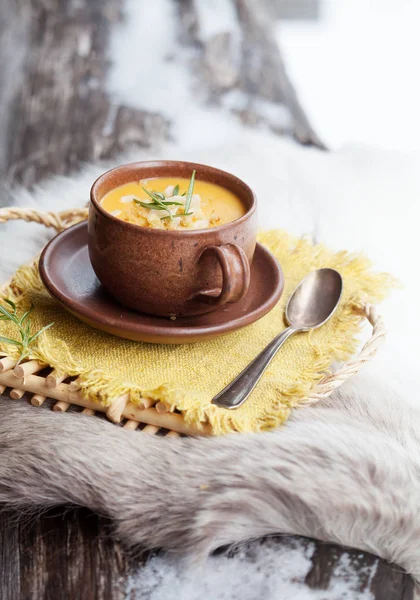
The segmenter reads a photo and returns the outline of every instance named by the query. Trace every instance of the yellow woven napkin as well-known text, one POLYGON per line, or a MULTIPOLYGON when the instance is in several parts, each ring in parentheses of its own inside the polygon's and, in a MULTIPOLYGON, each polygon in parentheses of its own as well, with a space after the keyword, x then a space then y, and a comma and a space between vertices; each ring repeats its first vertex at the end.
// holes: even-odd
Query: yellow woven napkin
MULTIPOLYGON (((128 393, 132 402, 137 403, 142 396, 163 401, 171 410, 179 409, 187 423, 210 423, 216 435, 234 431, 246 432, 272 428, 283 423, 289 415, 291 408, 298 405, 333 362, 346 360, 356 351, 361 320, 356 311, 362 301, 375 303, 383 298, 394 283, 388 274, 373 274, 368 259, 343 252, 334 253, 322 246, 315 246, 303 239, 296 239, 281 231, 270 231, 259 234, 259 241, 275 254, 283 268, 286 282, 283 295, 277 306, 259 321, 241 330, 211 341, 184 345, 165 345, 131 342, 97 331, 78 321, 49 296, 40 280, 37 266, 24 266, 16 272, 8 292, 10 298, 17 303, 19 311, 25 311, 32 302, 35 306, 32 318, 33 331, 53 321, 55 326, 41 335, 31 357, 40 359, 59 371, 79 376, 83 395, 109 405, 119 396, 128 393), (293 289, 308 272, 319 267, 332 267, 340 272, 344 280, 344 293, 338 310, 330 322, 318 330, 291 338, 276 357, 248 401, 238 409, 231 411, 210 405, 212 397, 234 378, 285 326, 283 319, 285 305, 293 289)), ((1 321, 0 334, 11 337, 17 336, 12 324, 1 321)), ((0 344, 1 353, 16 356, 18 351, 12 345, 0 344)))

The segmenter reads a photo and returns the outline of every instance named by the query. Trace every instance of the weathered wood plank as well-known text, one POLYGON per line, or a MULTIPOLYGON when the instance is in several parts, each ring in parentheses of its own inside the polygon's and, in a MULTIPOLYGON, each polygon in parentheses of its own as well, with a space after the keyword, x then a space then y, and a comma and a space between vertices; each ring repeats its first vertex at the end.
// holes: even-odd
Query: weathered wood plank
POLYGON ((308 586, 315 589, 327 589, 330 583, 331 577, 335 567, 339 559, 341 552, 336 546, 327 544, 318 543, 316 550, 312 558, 312 567, 306 577, 305 581, 308 586))
POLYGON ((343 548, 334 544, 327 544, 318 542, 315 553, 312 558, 312 566, 305 579, 307 586, 314 589, 328 589, 334 576, 340 568, 340 561, 345 557, 346 568, 357 573, 357 580, 358 591, 362 592, 369 591, 376 600, 413 600, 414 592, 414 582, 397 566, 386 562, 368 553, 356 550, 343 548))
POLYGON ((24 60, 25 76, 18 86, 8 114, 7 133, 3 141, 2 162, 0 172, 10 182, 18 182, 28 187, 50 174, 68 173, 75 170, 83 163, 112 157, 135 144, 146 146, 167 136, 167 124, 163 116, 114 105, 105 90, 105 80, 109 65, 107 50, 110 27, 121 20, 122 0, 50 0, 42 2, 35 0, 20 0, 13 5, 13 0, 5 0, 8 7, 5 32, 12 31, 15 38, 20 39, 23 47, 27 44, 24 60))
MULTIPOLYGON (((302 144, 325 148, 324 144, 312 128, 302 108, 292 84, 287 74, 286 68, 272 32, 268 14, 261 10, 261 4, 252 0, 236 0, 236 5, 241 26, 242 38, 242 62, 240 84, 240 89, 245 92, 252 90, 255 94, 277 105, 284 105, 289 110, 292 122, 291 128, 293 137, 302 144)), ((271 128, 279 133, 287 133, 287 128, 274 123, 271 128)))
POLYGON ((111 537, 111 524, 106 520, 97 516, 85 509, 70 509, 56 508, 48 511, 39 518, 34 516, 24 518, 13 511, 3 511, 0 516, 0 597, 4 600, 37 600, 41 599, 54 600, 94 600, 98 599, 115 600, 124 598, 127 574, 142 565, 142 558, 125 552, 111 537), (15 568, 11 568, 12 561, 11 554, 14 558, 15 568))
POLYGON ((233 0, 224 4, 228 7, 220 18, 219 30, 208 32, 208 21, 212 20, 212 4, 204 0, 177 0, 183 29, 182 40, 195 49, 194 65, 194 76, 199 78, 201 94, 206 94, 210 104, 228 107, 246 125, 265 125, 278 134, 291 136, 302 144, 315 146, 325 150, 324 145, 309 123, 289 78, 269 21, 270 16, 257 0, 233 0))
POLYGON ((0 597, 6 600, 19 600, 20 596, 20 559, 21 561, 20 551, 19 528, 18 524, 21 517, 22 516, 11 510, 0 510, 0 597))
MULTIPOLYGON (((149 147, 169 138, 171 126, 164 115, 116 105, 107 95, 105 83, 109 65, 107 52, 110 28, 122 20, 123 0, 17 0, 4 0, 1 10, 3 33, 0 44, 5 61, 0 102, 3 107, 0 123, 6 132, 0 143, 0 174, 10 182, 17 182, 30 186, 50 174, 68 173, 78 168, 84 162, 110 158, 135 145, 149 147), (19 39, 18 52, 13 51, 19 39)), ((286 72, 281 56, 263 13, 254 0, 236 0, 231 4, 235 22, 226 30, 208 37, 203 34, 205 14, 200 17, 193 0, 178 0, 179 14, 173 26, 179 29, 181 38, 190 48, 193 56, 191 67, 203 90, 207 89, 207 102, 225 104, 229 93, 228 107, 248 124, 264 123, 278 133, 291 135, 302 143, 324 147, 304 114, 286 72)))
POLYGON ((110 536, 110 524, 105 520, 84 509, 72 509, 64 511, 62 508, 49 511, 41 518, 20 527, 21 593, 22 597, 28 600, 36 600, 43 598, 54 600, 59 599, 83 600, 98 598, 111 599, 123 597, 123 581, 130 567, 130 558, 110 536))
POLYGON ((413 600, 415 592, 413 579, 409 577, 397 566, 378 560, 377 569, 370 586, 371 593, 375 599, 398 600, 413 600))

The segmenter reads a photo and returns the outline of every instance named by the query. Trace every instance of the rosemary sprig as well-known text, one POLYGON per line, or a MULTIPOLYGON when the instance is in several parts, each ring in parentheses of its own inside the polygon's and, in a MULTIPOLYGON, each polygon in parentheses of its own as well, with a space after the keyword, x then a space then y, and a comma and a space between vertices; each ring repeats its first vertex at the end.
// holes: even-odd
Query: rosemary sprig
POLYGON ((154 202, 149 204, 155 204, 160 206, 164 206, 163 202, 165 202, 166 198, 163 193, 157 192, 151 192, 144 187, 142 188, 144 191, 153 201, 154 202))
POLYGON ((189 212, 189 211, 192 199, 193 192, 195 179, 196 171, 197 170, 193 170, 188 189, 186 197, 185 208, 184 215, 186 216, 192 214, 194 214, 189 212))
POLYGON ((182 203, 173 201, 166 201, 166 197, 162 193, 158 192, 151 192, 143 187, 143 189, 147 194, 153 201, 146 203, 135 199, 135 202, 143 207, 150 209, 159 210, 164 210, 169 214, 163 218, 168 218, 172 220, 173 217, 172 214, 167 207, 173 205, 177 205, 182 206, 182 203))
MULTIPOLYGON (((193 214, 193 212, 189 212, 193 193, 196 172, 194 169, 189 184, 188 191, 183 193, 182 196, 186 196, 185 205, 183 203, 175 201, 168 201, 163 193, 159 192, 152 192, 148 190, 143 186, 142 189, 154 202, 145 202, 135 199, 133 200, 141 206, 148 209, 163 210, 169 214, 161 218, 161 220, 169 219, 172 220, 173 216, 168 207, 171 206, 185 206, 184 211, 180 216, 188 216, 193 214)), ((178 184, 174 187, 173 196, 177 196, 179 193, 179 186, 178 184)))
POLYGON ((34 308, 33 304, 20 318, 17 315, 17 309, 15 303, 8 299, 4 301, 11 307, 11 311, 0 305, 0 320, 13 322, 18 328, 19 334, 21 339, 12 339, 4 336, 0 336, 0 341, 9 344, 16 346, 20 349, 20 354, 17 365, 18 364, 29 355, 33 342, 44 332, 51 327, 54 323, 48 324, 31 336, 31 326, 30 315, 34 308))
POLYGON ((137 200, 135 200, 138 204, 144 207, 149 209, 160 210, 167 210, 167 206, 177 205, 179 206, 183 206, 183 203, 177 202, 162 202, 163 206, 159 205, 161 204, 156 204, 152 202, 144 202, 137 200))

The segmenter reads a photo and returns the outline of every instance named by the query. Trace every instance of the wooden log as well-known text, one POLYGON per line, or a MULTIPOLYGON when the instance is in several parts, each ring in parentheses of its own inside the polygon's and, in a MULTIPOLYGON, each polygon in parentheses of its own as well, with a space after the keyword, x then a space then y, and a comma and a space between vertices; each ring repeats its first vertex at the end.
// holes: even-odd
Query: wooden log
MULTIPOLYGON (((49 388, 46 384, 45 378, 38 375, 29 375, 19 382, 20 389, 16 390, 14 386, 16 383, 16 378, 12 371, 8 371, 0 375, 0 384, 13 388, 14 394, 16 398, 21 397, 25 391, 27 391, 54 399, 61 402, 65 402, 95 411, 103 412, 107 412, 108 408, 96 402, 84 398, 80 392, 71 392, 68 384, 64 383, 59 384, 54 388, 49 388)), ((154 408, 142 409, 130 402, 127 402, 123 411, 121 417, 129 420, 133 420, 143 423, 153 425, 159 428, 174 430, 182 434, 195 436, 206 435, 211 435, 211 426, 203 423, 202 428, 186 424, 181 414, 171 412, 160 414, 154 408)))
POLYGON ((9 370, 14 368, 17 362, 17 359, 13 359, 9 357, 5 357, 0 359, 0 373, 2 373, 9 370))
POLYGON ((124 423, 124 428, 130 430, 135 430, 139 427, 140 423, 136 421, 131 420, 127 420, 125 424, 124 423))
MULTIPOLYGON (((25 391, 27 391, 59 401, 61 401, 73 403, 69 398, 72 395, 69 391, 69 385, 65 383, 61 383, 54 388, 48 388, 44 377, 35 374, 24 378, 23 380, 19 380, 19 388, 25 391)), ((0 384, 2 384, 12 388, 16 385, 16 377, 12 371, 7 371, 7 372, 0 374, 0 384)), ((76 404, 90 408, 94 410, 98 409, 99 404, 86 400, 85 399, 84 403, 74 402, 76 404)), ((105 408, 101 407, 103 412, 105 412, 105 408)), ((73 394, 77 395, 78 393, 74 392, 73 394)))
POLYGON ((143 410, 150 408, 156 404, 156 400, 154 400, 150 398, 141 398, 138 404, 138 407, 143 410))
POLYGON ((138 422, 154 425, 161 428, 173 430, 188 435, 211 435, 211 427, 207 424, 203 424, 202 428, 195 426, 186 424, 181 414, 167 412, 169 413, 160 414, 153 408, 142 410, 137 407, 133 404, 129 403, 124 411, 123 416, 132 419, 140 421, 138 422))
POLYGON ((60 383, 64 381, 68 376, 66 373, 60 373, 58 372, 54 369, 46 378, 46 383, 48 387, 55 387, 60 383))
POLYGON ((84 408, 81 413, 87 416, 91 416, 95 415, 95 411, 91 409, 87 408, 84 408))
MULTIPOLYGON (((72 392, 77 391, 81 389, 81 385, 79 380, 77 379, 73 381, 72 381, 67 385, 69 386, 68 389, 72 392)), ((53 387, 55 387, 54 385, 53 387)))
POLYGON ((24 363, 20 363, 19 365, 14 368, 13 372, 15 376, 19 378, 23 378, 27 376, 35 373, 41 370, 47 366, 46 364, 41 362, 37 360, 31 360, 24 363))
POLYGON ((156 426, 152 425, 148 424, 150 425, 146 425, 142 430, 142 433, 145 433, 150 435, 154 435, 158 432, 160 428, 156 426))
POLYGON ((126 394, 114 400, 112 404, 106 409, 106 415, 111 421, 118 424, 121 420, 123 412, 128 402, 129 398, 128 394, 126 394))
POLYGON ((167 405, 160 401, 157 404, 156 402, 155 409, 156 409, 158 413, 164 413, 168 412, 169 409, 168 409, 167 405))
POLYGON ((25 390, 13 388, 10 392, 10 396, 13 400, 17 400, 22 398, 25 392, 25 390))
POLYGON ((58 412, 66 412, 70 406, 70 403, 62 401, 58 401, 53 407, 53 411, 58 412))
POLYGON ((46 396, 40 395, 41 394, 37 394, 33 395, 30 401, 32 405, 37 407, 42 406, 46 399, 46 396))

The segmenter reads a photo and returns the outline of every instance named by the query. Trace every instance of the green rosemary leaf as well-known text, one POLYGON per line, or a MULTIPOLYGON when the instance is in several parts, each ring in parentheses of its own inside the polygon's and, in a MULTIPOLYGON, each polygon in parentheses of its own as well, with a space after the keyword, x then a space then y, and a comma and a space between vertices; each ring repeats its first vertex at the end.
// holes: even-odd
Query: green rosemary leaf
POLYGON ((159 210, 167 210, 166 207, 160 205, 155 203, 149 202, 148 203, 137 200, 135 202, 141 206, 148 209, 159 210))
POLYGON ((184 206, 184 204, 183 203, 174 201, 175 202, 166 201, 159 204, 154 203, 150 202, 143 202, 139 200, 135 200, 135 202, 145 208, 157 210, 167 210, 166 206, 184 206), (162 204, 163 206, 160 205, 162 204))
POLYGON ((15 312, 11 313, 4 307, 0 305, 0 314, 4 316, 5 318, 5 320, 10 320, 16 324, 20 323, 19 322, 18 318, 16 317, 15 312))
POLYGON ((3 343, 11 344, 16 346, 20 346, 22 345, 20 341, 11 339, 3 336, 0 336, 0 342, 5 342, 3 343))
POLYGON ((32 344, 34 340, 38 338, 41 334, 48 330, 48 329, 54 325, 54 322, 45 326, 36 333, 31 337, 28 339, 29 344, 32 344))
POLYGON ((9 299, 8 300, 6 297, 5 302, 11 306, 14 312, 15 315, 16 312, 16 306, 14 302, 9 299))
POLYGON ((146 208, 152 208, 156 206, 159 206, 154 202, 147 202, 141 201, 137 199, 134 199, 134 202, 146 208))
POLYGON ((152 192, 152 196, 153 196, 155 202, 160 203, 162 203, 165 199, 166 201, 166 197, 162 194, 156 192, 152 192))
POLYGON ((184 192, 180 195, 185 196, 186 196, 187 192, 184 192))
POLYGON ((28 357, 30 353, 30 349, 28 347, 27 349, 22 351, 21 355, 20 355, 16 365, 17 366, 26 358, 28 357))
POLYGON ((33 304, 19 319, 16 314, 16 307, 12 301, 5 301, 14 309, 12 314, 0 305, 0 320, 9 320, 17 326, 19 335, 21 339, 12 339, 4 336, 0 336, 0 342, 17 346, 21 350, 19 359, 17 364, 30 355, 31 345, 39 336, 42 333, 51 327, 53 323, 47 325, 31 336, 30 332, 31 328, 30 315, 34 308, 33 304))
POLYGON ((29 345, 30 331, 30 321, 27 321, 25 329, 25 333, 24 340, 26 345, 29 345))
POLYGON ((193 192, 195 179, 196 171, 196 170, 193 170, 188 189, 186 198, 184 215, 189 213, 193 192))
POLYGON ((179 193, 179 186, 178 184, 174 187, 173 191, 172 196, 177 196, 179 193))
POLYGON ((11 319, 13 316, 7 309, 0 305, 0 313, 6 318, 11 319))
POLYGON ((157 195, 150 192, 145 188, 143 186, 143 189, 155 202, 157 204, 165 209, 169 213, 168 216, 171 220, 172 219, 172 215, 162 202, 160 198, 157 195))
POLYGON ((147 189, 143 187, 143 189, 147 194, 154 202, 155 203, 159 205, 162 205, 162 199, 165 200, 165 196, 161 195, 156 194, 158 193, 148 191, 147 189))
MULTIPOLYGON (((162 205, 166 207, 167 206, 183 206, 185 205, 181 202, 173 201, 164 201, 166 202, 161 202, 162 205)), ((160 207, 160 204, 159 205, 160 207)))
POLYGON ((34 305, 32 303, 31 306, 24 314, 20 319, 19 322, 21 325, 26 321, 33 310, 34 309, 34 305))
POLYGON ((143 191, 150 197, 154 200, 155 200, 154 194, 146 189, 143 185, 142 187, 143 191))

